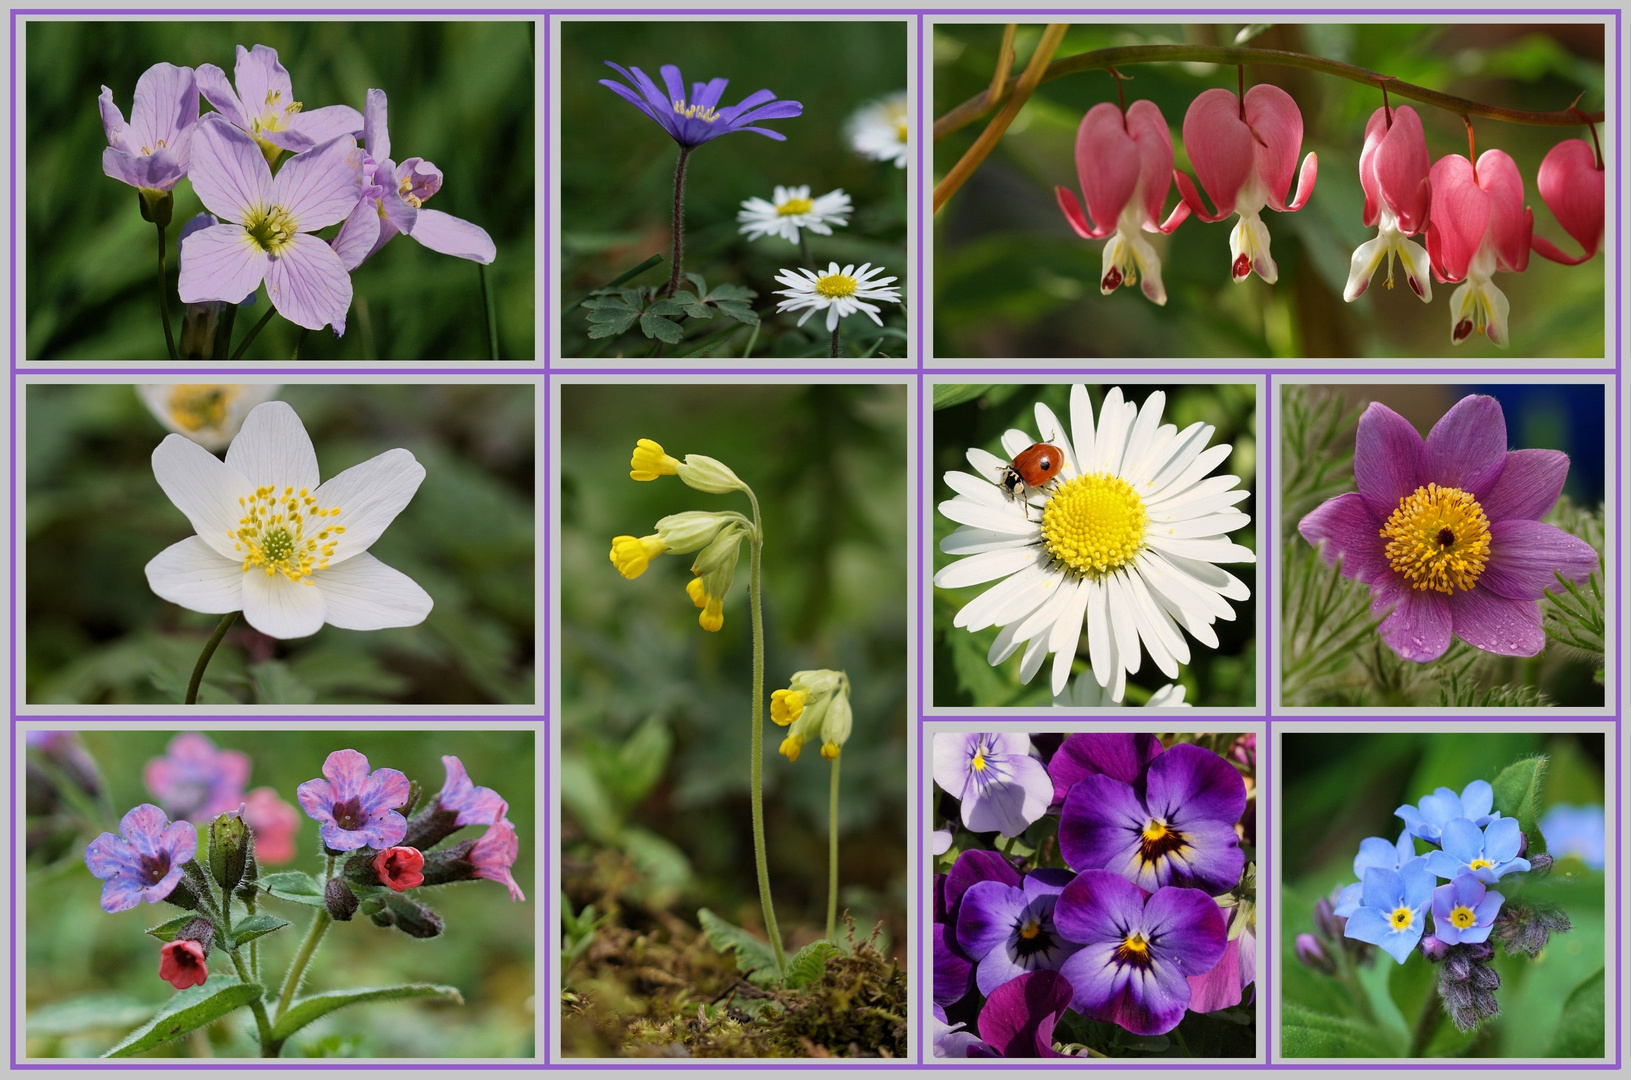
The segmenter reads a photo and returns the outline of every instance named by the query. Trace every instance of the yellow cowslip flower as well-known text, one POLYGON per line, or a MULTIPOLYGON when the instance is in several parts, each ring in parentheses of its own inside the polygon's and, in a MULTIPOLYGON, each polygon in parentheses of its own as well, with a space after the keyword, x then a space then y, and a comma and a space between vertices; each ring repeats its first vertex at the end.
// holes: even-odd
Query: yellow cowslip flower
POLYGON ((680 464, 676 459, 666 454, 662 446, 653 440, 639 439, 631 458, 631 478, 637 481, 651 481, 662 475, 676 475, 680 464))
POLYGON ((650 561, 669 549, 659 534, 638 538, 626 535, 613 537, 610 559, 621 575, 627 579, 638 578, 647 568, 650 561))
POLYGON ((705 631, 718 632, 723 626, 723 601, 733 581, 735 568, 739 558, 741 540, 745 534, 742 526, 731 524, 721 529, 715 537, 699 554, 692 567, 694 577, 687 585, 687 592, 696 606, 702 609, 698 622, 705 631))
POLYGON ((779 751, 795 762, 804 743, 818 736, 822 741, 822 756, 835 761, 852 730, 852 712, 849 702, 849 683, 845 672, 826 669, 814 669, 795 672, 788 688, 773 691, 771 705, 772 721, 791 728, 779 751))
POLYGON ((778 689, 772 693, 771 704, 771 718, 776 724, 785 727, 797 720, 803 711, 806 695, 801 691, 790 689, 778 689))
POLYGON ((806 741, 804 736, 797 734, 789 734, 780 745, 779 752, 792 761, 796 762, 800 754, 803 745, 806 741))
POLYGON ((651 560, 665 553, 686 554, 707 546, 725 529, 737 530, 747 521, 740 514, 692 511, 671 515, 658 520, 656 533, 640 538, 626 535, 613 537, 610 559, 624 577, 630 579, 640 576, 647 568, 651 560))

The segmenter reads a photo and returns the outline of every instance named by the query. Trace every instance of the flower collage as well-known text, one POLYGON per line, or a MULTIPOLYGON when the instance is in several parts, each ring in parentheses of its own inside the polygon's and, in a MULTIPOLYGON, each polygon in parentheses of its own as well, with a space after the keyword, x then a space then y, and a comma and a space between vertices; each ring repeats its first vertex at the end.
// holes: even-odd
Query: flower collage
POLYGON ((384 9, 13 11, 12 494, 12 1068, 269 1069, 275 1074, 411 1069, 659 1072, 666 1069, 1228 1071, 1623 1070, 1624 892, 1627 499, 1624 271, 1621 11, 1183 8, 762 6, 662 10, 610 0, 448 9, 414 2, 384 9))

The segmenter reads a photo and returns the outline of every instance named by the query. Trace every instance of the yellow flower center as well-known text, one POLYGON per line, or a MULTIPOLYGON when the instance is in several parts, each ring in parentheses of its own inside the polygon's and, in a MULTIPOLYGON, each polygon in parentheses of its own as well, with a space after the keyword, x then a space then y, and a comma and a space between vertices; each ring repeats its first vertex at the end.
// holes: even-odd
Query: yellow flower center
POLYGON ((1481 858, 1472 861, 1469 865, 1470 869, 1475 870, 1492 868, 1493 864, 1489 861, 1481 858))
POLYGON ((710 107, 705 107, 697 105, 688 105, 682 100, 676 100, 672 102, 674 113, 689 119, 697 119, 709 123, 714 122, 718 117, 717 111, 710 107))
POLYGON ((971 767, 976 772, 983 772, 987 766, 982 752, 977 750, 971 761, 971 767))
POLYGON ((297 222, 292 215, 281 207, 275 205, 269 208, 257 208, 250 213, 242 225, 255 244, 268 253, 276 256, 292 243, 298 233, 297 222))
POLYGON ((310 584, 313 571, 327 568, 345 527, 322 521, 338 514, 341 508, 321 508, 307 490, 285 487, 280 494, 275 484, 256 489, 252 496, 238 498, 245 512, 236 531, 228 531, 236 549, 244 554, 243 571, 259 567, 270 577, 281 574, 293 583, 310 584))
POLYGON ((1395 931, 1405 931, 1412 925, 1414 918, 1414 912, 1410 907, 1401 906, 1389 914, 1389 922, 1395 931))
POLYGON ((1466 929, 1474 925, 1476 921, 1475 913, 1470 909, 1464 906, 1456 906, 1450 913, 1450 922, 1459 929, 1466 929))
POLYGON ((1020 929, 1019 936, 1024 940, 1028 941, 1033 940, 1038 937, 1041 932, 1041 924, 1033 919, 1025 922, 1020 929))
POLYGON ((806 198, 791 198, 777 205, 776 209, 778 216, 795 216, 809 213, 813 208, 813 200, 806 198))
POLYGON ((823 275, 815 282, 815 292, 824 297, 831 299, 847 297, 854 295, 859 287, 855 278, 845 274, 839 273, 823 275))
POLYGON ((1135 931, 1124 938, 1123 942, 1118 945, 1115 958, 1118 963, 1147 967, 1150 961, 1148 939, 1140 932, 1135 931))
POLYGON ((172 388, 168 401, 169 418, 179 427, 192 432, 219 427, 224 423, 233 401, 239 396, 240 390, 234 386, 212 385, 177 385, 172 388))
POLYGON ((1145 841, 1150 842, 1158 841, 1168 835, 1169 831, 1164 821, 1151 819, 1142 830, 1142 836, 1145 841))
POLYGON ((905 144, 908 140, 909 132, 908 123, 904 120, 899 120, 896 125, 896 136, 899 142, 905 144))
POLYGON ((1148 520, 1143 501, 1126 480, 1103 472, 1077 477, 1058 488, 1043 510, 1042 535, 1050 555, 1082 575, 1099 576, 1127 564, 1142 547, 1148 520))
POLYGON ((1388 541, 1384 550, 1393 570, 1408 578, 1414 590, 1431 590, 1446 594, 1471 589, 1486 567, 1490 549, 1490 524, 1474 496, 1457 488, 1430 484, 1403 498, 1379 533, 1388 541))

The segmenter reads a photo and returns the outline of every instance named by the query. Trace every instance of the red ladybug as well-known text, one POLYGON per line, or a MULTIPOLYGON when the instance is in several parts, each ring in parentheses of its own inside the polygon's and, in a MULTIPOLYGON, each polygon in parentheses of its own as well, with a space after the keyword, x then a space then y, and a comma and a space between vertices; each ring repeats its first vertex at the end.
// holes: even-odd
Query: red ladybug
POLYGON ((1004 469, 999 484, 1011 499, 1023 497, 1029 488, 1042 488, 1058 476, 1064 463, 1064 453, 1056 446, 1045 443, 1036 443, 1016 456, 1004 469))

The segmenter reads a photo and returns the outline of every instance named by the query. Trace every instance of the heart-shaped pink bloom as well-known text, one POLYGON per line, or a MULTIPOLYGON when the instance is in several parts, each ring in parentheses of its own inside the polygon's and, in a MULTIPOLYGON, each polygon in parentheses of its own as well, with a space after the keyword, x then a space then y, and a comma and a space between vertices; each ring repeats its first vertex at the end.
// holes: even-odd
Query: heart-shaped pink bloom
POLYGON ((1564 230, 1582 246, 1584 253, 1578 257, 1568 256, 1549 241, 1539 236, 1532 237, 1532 247, 1535 252, 1553 261, 1568 265, 1575 265, 1594 257, 1601 243, 1604 227, 1605 173, 1591 146, 1578 138, 1558 143, 1543 159, 1537 177, 1537 186, 1544 201, 1564 230))
POLYGON ((1412 107, 1400 106, 1392 111, 1392 121, 1389 125, 1386 109, 1378 108, 1367 122, 1360 164, 1360 177, 1365 196, 1364 223, 1367 227, 1375 226, 1383 209, 1393 214, 1400 232, 1407 236, 1416 234, 1426 226, 1431 190, 1429 177, 1432 164, 1420 118, 1412 107))
POLYGON ((1497 148, 1480 154, 1475 170, 1469 158, 1454 154, 1438 159, 1430 172, 1431 206, 1427 235, 1427 248, 1435 278, 1442 282, 1468 282, 1451 296, 1452 339, 1457 345, 1476 332, 1486 333, 1492 343, 1505 348, 1508 342, 1507 327, 1508 301, 1490 281, 1496 270, 1520 272, 1528 265, 1534 214, 1524 206, 1523 180, 1512 157, 1497 148))

